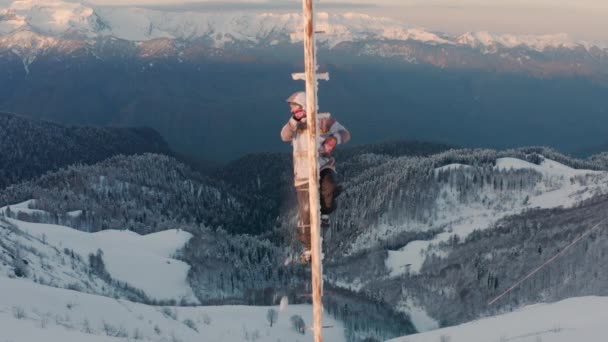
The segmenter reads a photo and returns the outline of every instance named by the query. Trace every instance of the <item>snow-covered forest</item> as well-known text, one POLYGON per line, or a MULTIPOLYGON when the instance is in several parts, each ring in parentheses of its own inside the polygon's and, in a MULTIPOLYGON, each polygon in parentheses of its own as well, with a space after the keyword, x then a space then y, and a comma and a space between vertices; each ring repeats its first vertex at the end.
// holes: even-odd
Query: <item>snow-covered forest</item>
POLYGON ((139 153, 150 152, 170 154, 170 149, 162 137, 154 130, 147 128, 113 128, 86 126, 67 126, 56 123, 36 120, 18 115, 0 112, 0 145, 2 149, 0 156, 0 188, 39 176, 50 170, 55 170, 76 163, 95 163, 118 154, 130 155, 139 153))
MULTIPOLYGON (((606 236, 601 229, 588 237, 578 248, 489 309, 486 302, 598 221, 605 210, 608 185, 606 154, 583 160, 572 158, 546 148, 526 148, 506 151, 484 150, 449 150, 439 145, 393 143, 343 151, 340 174, 346 189, 341 196, 339 209, 325 238, 325 251, 326 313, 344 324, 346 341, 383 340, 437 327, 456 324, 542 301, 555 301, 580 295, 605 295, 606 276, 596 267, 605 257, 606 236)), ((150 305, 278 305, 278 299, 286 295, 292 303, 304 303, 309 273, 300 265, 283 265, 284 258, 297 247, 293 237, 294 211, 288 156, 277 154, 253 155, 205 175, 171 157, 154 154, 119 156, 94 164, 72 165, 28 181, 9 186, 0 193, 0 215, 5 217, 6 236, 33 234, 39 242, 38 246, 3 238, 3 258, 8 274, 46 285, 113 297, 150 305), (178 277, 190 290, 167 297, 112 268, 121 259, 99 244, 77 253, 78 247, 56 248, 71 279, 56 279, 41 255, 51 237, 26 230, 27 224, 53 224, 85 234, 124 232, 149 236, 175 231, 189 235, 169 256, 185 267, 178 277), (14 253, 32 255, 21 263, 14 253), (276 175, 265 172, 270 168, 277 170, 276 175)), ((58 244, 68 244, 67 238, 60 238, 58 244)))

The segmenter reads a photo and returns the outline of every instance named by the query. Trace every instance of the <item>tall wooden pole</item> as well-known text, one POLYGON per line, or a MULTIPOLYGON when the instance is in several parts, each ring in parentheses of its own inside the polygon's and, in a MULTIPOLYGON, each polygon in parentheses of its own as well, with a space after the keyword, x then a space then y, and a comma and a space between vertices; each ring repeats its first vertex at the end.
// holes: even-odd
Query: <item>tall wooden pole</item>
POLYGON ((322 301, 322 276, 321 253, 320 220, 319 176, 317 134, 317 91, 315 37, 313 0, 303 0, 304 24, 305 75, 306 83, 306 105, 308 133, 309 185, 309 189, 311 236, 311 263, 313 310, 313 333, 315 342, 322 342, 322 316, 323 312, 322 301))

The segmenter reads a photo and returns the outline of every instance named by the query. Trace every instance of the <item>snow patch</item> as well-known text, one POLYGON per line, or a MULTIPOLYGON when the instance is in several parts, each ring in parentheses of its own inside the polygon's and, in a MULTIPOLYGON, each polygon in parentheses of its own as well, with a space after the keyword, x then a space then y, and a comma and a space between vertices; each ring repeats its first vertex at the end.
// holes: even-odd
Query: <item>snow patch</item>
POLYGON ((449 171, 462 168, 472 168, 472 166, 463 164, 455 163, 451 164, 449 164, 435 169, 435 174, 442 171, 449 171))
POLYGON ((397 307, 398 311, 406 313, 410 318, 415 327, 418 332, 424 332, 434 330, 439 328, 439 323, 431 317, 428 314, 424 309, 415 304, 412 300, 408 298, 400 303, 397 307))
POLYGON ((67 215, 73 218, 76 218, 81 216, 83 212, 82 210, 74 210, 76 211, 71 211, 67 213, 67 215))
POLYGON ((5 215, 6 215, 8 209, 10 208, 11 213, 15 215, 19 213, 32 214, 38 213, 41 214, 45 213, 44 211, 35 209, 31 209, 29 208, 35 206, 36 202, 36 201, 32 199, 33 200, 28 200, 20 203, 8 206, 0 207, 0 214, 5 215))
MULTIPOLYGON (((331 281, 332 285, 333 285, 340 288, 349 289, 349 290, 354 292, 358 292, 362 289, 364 285, 360 278, 358 278, 350 282, 348 282, 341 280, 335 280, 331 281)), ((326 280, 324 280, 328 282, 330 281, 326 280)))
POLYGON ((578 297, 551 304, 539 304, 525 307, 514 312, 471 322, 461 325, 393 339, 387 342, 425 342, 448 341, 532 341, 555 342, 590 341, 605 341, 605 318, 608 314, 608 297, 578 297))

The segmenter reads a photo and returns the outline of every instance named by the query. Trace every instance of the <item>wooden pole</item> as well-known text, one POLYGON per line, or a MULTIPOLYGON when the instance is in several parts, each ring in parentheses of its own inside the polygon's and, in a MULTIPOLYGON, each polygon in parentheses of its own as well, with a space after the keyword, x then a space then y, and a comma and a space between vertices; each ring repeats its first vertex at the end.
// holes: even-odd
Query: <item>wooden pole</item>
POLYGON ((321 253, 320 220, 319 176, 317 134, 317 100, 316 57, 314 33, 314 9, 313 0, 303 0, 304 24, 305 73, 306 77, 306 102, 308 141, 309 177, 309 189, 311 237, 311 267, 313 303, 313 333, 315 342, 322 342, 322 316, 323 312, 322 301, 322 276, 321 253))

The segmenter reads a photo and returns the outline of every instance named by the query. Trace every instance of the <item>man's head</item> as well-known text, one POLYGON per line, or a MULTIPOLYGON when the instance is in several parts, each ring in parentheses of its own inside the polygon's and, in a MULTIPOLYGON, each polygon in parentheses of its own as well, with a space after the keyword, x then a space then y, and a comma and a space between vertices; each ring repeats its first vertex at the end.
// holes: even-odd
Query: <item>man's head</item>
POLYGON ((289 97, 286 100, 290 105, 293 111, 294 107, 294 106, 298 106, 302 109, 305 109, 306 105, 306 93, 302 91, 294 93, 289 97))

